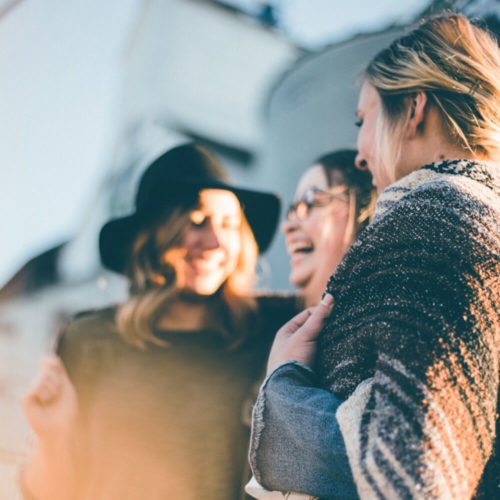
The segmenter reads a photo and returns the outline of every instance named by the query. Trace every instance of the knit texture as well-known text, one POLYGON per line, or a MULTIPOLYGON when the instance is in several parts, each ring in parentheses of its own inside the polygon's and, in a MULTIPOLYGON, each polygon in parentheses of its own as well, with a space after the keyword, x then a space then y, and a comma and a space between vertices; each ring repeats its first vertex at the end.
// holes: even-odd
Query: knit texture
POLYGON ((498 167, 490 164, 456 160, 427 165, 390 186, 381 194, 373 221, 349 251, 329 281, 327 289, 335 297, 335 306, 320 339, 318 370, 324 387, 347 400, 339 416, 352 470, 361 498, 440 498, 445 499, 500 498, 500 455, 495 437, 498 431, 499 350, 500 342, 500 175, 498 167), (363 380, 362 390, 354 392, 363 380))

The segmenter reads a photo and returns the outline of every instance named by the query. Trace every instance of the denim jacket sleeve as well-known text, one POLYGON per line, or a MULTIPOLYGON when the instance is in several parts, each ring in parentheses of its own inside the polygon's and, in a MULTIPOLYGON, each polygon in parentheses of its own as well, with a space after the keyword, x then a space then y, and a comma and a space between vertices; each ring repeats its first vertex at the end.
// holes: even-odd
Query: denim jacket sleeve
POLYGON ((343 439, 336 418, 336 410, 342 402, 333 394, 317 387, 315 374, 309 367, 300 362, 291 360, 279 365, 263 382, 253 411, 252 428, 249 456, 251 468, 257 481, 269 490, 290 491, 306 493, 315 497, 346 500, 358 498, 343 439))

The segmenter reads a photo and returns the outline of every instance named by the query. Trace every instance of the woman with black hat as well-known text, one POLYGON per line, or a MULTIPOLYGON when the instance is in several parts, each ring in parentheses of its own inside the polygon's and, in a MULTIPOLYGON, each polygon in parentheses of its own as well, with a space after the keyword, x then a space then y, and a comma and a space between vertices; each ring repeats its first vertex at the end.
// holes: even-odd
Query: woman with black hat
POLYGON ((172 149, 153 162, 142 177, 136 199, 136 211, 131 215, 108 222, 100 232, 100 251, 103 264, 111 270, 125 274, 130 280, 130 298, 118 307, 80 315, 63 332, 57 350, 59 357, 44 359, 42 372, 23 402, 25 413, 37 437, 34 455, 22 475, 25 493, 39 499, 164 499, 168 498, 234 500, 240 496, 248 439, 247 430, 241 420, 242 405, 253 383, 260 376, 275 330, 295 312, 295 299, 250 296, 256 257, 268 247, 277 223, 280 202, 275 195, 235 188, 214 158, 204 148, 188 144, 172 149))

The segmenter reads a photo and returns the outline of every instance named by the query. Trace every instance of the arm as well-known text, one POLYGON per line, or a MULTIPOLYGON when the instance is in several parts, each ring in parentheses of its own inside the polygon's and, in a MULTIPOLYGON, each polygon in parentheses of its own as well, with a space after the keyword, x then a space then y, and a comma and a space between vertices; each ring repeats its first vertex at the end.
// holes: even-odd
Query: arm
MULTIPOLYGON (((339 408, 337 415, 346 446, 353 475, 361 498, 428 499, 471 498, 480 482, 494 445, 498 390, 500 307, 498 281, 500 265, 492 231, 480 226, 487 218, 469 221, 460 210, 467 203, 457 191, 446 192, 446 186, 440 184, 435 193, 419 191, 397 206, 369 228, 356 248, 352 247, 330 284, 336 300, 335 315, 326 327, 321 339, 320 358, 322 385, 347 399, 339 408)), ((487 212, 483 207, 474 208, 474 213, 487 212)))
POLYGON ((73 496, 75 489, 76 473, 73 461, 73 432, 78 410, 77 396, 61 360, 57 357, 43 357, 39 375, 22 401, 25 414, 31 427, 36 435, 34 453, 22 472, 22 482, 26 495, 41 500, 66 500, 73 496))
POLYGON ((256 479, 268 489, 275 490, 300 492, 315 496, 342 499, 357 498, 355 487, 350 470, 344 443, 336 418, 336 411, 341 402, 332 394, 327 391, 317 388, 317 380, 310 367, 298 361, 289 361, 280 365, 267 377, 262 386, 254 409, 249 459, 256 479))
POLYGON ((441 359, 428 369, 437 380, 423 379, 413 367, 402 364, 392 357, 381 355, 373 381, 365 381, 338 409, 337 416, 346 445, 353 475, 361 498, 427 499, 472 498, 482 476, 486 463, 491 456, 494 440, 496 395, 498 372, 476 365, 473 370, 486 372, 492 384, 470 384, 466 372, 441 359))
POLYGON ((427 499, 472 498, 482 476, 486 463, 491 456, 495 438, 496 405, 498 392, 498 358, 487 355, 486 350, 479 354, 456 339, 428 359, 414 346, 405 343, 404 350, 413 354, 413 359, 409 360, 395 352, 380 348, 373 380, 362 384, 337 411, 339 424, 345 441, 352 470, 361 498, 427 499))
POLYGON ((335 413, 340 401, 327 391, 318 389, 315 376, 308 364, 313 364, 317 337, 333 307, 333 298, 327 294, 318 307, 305 310, 287 323, 278 331, 270 353, 268 364, 268 376, 262 386, 254 409, 249 459, 256 479, 269 489, 285 491, 293 491, 332 498, 356 498, 355 488, 351 476, 344 445, 336 420, 335 413))

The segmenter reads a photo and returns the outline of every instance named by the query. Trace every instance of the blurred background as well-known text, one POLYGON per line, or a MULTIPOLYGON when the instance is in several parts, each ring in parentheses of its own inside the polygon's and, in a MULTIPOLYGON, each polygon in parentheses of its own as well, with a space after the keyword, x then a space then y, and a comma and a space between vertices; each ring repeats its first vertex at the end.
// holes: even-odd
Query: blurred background
MULTIPOLYGON (((290 202, 300 173, 318 156, 335 148, 355 146, 354 114, 357 97, 356 77, 371 56, 421 17, 449 8, 483 20, 496 34, 500 32, 500 2, 496 0, 349 0, 106 0, 0 0, 0 229, 3 236, 0 255, 0 500, 19 499, 15 478, 16 468, 23 459, 28 432, 18 401, 36 370, 40 354, 50 349, 51 341, 60 324, 76 310, 98 307, 123 299, 127 287, 121 278, 100 268, 97 247, 98 228, 108 219, 132 211, 135 186, 148 160, 184 140, 196 140, 208 146, 222 161, 238 184, 279 192, 285 205, 290 202)), ((259 262, 259 289, 288 290, 288 262, 282 237, 278 234, 271 248, 259 262)))

